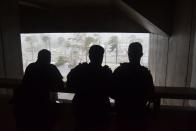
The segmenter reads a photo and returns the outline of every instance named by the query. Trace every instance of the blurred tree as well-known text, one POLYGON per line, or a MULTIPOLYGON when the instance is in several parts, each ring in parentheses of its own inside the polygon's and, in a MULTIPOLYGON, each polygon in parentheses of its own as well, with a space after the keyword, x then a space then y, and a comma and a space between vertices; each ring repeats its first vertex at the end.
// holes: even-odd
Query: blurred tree
POLYGON ((110 52, 115 51, 113 50, 117 50, 119 41, 118 36, 111 36, 108 42, 108 45, 110 45, 110 52))
POLYGON ((38 38, 32 35, 30 36, 26 36, 25 41, 29 43, 30 44, 30 48, 27 48, 27 52, 29 52, 30 50, 31 54, 31 59, 33 63, 34 58, 33 60, 34 57, 35 49, 34 43, 38 41, 37 39, 38 38))
POLYGON ((95 43, 96 41, 96 39, 94 37, 88 36, 85 38, 84 44, 84 48, 87 49, 88 49, 90 45, 95 43))
POLYGON ((52 38, 48 37, 50 36, 45 35, 41 36, 42 41, 45 43, 46 47, 46 49, 51 50, 51 46, 50 39, 52 38))
POLYGON ((95 41, 94 42, 99 45, 101 44, 101 36, 100 35, 95 33, 93 36, 94 36, 95 41))
POLYGON ((60 45, 64 45, 65 41, 64 37, 58 37, 57 40, 57 44, 60 45))
POLYGON ((108 42, 108 45, 110 45, 110 52, 113 52, 115 49, 116 53, 116 63, 117 63, 118 49, 119 40, 118 36, 111 36, 108 42))
POLYGON ((129 39, 128 42, 130 43, 134 42, 138 42, 143 43, 143 40, 139 38, 136 37, 136 35, 132 35, 127 38, 129 39))
POLYGON ((88 36, 85 38, 83 49, 86 53, 86 62, 88 58, 88 51, 90 47, 90 45, 96 43, 97 41, 94 37, 88 36))
POLYGON ((76 44, 81 43, 79 44, 83 43, 86 36, 86 34, 84 33, 73 33, 73 37, 67 39, 69 40, 73 40, 71 41, 75 43, 73 44, 76 44))
POLYGON ((70 59, 68 67, 71 69, 75 67, 78 63, 79 61, 78 62, 79 56, 79 54, 77 50, 73 49, 71 53, 70 54, 70 58, 69 56, 70 59))
MULTIPOLYGON (((85 33, 74 33, 71 35, 73 35, 70 39, 69 37, 67 43, 70 48, 71 48, 70 57, 72 62, 75 60, 72 60, 73 56, 77 55, 75 54, 77 53, 72 53, 79 48, 81 49, 77 51, 81 51, 83 55, 84 53, 84 48, 83 50, 84 42, 86 35, 85 33)), ((80 56, 76 57, 76 59, 80 58, 78 57, 80 56)))
POLYGON ((58 37, 57 40, 58 45, 63 45, 63 46, 68 48, 72 45, 71 44, 70 40, 76 40, 72 38, 68 38, 68 39, 67 41, 64 37, 60 36, 62 37, 58 37))
POLYGON ((63 65, 68 61, 66 56, 59 56, 56 63, 55 64, 57 67, 63 65))
POLYGON ((65 41, 64 46, 67 48, 71 47, 71 42, 69 41, 65 41))

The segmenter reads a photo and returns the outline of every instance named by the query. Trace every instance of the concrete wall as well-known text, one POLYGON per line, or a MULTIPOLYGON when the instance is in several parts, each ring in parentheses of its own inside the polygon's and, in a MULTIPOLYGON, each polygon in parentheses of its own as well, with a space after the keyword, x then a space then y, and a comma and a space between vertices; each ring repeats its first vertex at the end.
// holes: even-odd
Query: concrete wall
POLYGON ((159 85, 163 85, 175 87, 183 87, 187 86, 187 81, 188 75, 190 75, 188 72, 189 67, 191 67, 189 63, 190 63, 190 57, 191 47, 193 44, 191 40, 192 34, 192 17, 191 0, 179 0, 176 4, 176 6, 174 14, 173 29, 171 37, 168 38, 154 34, 151 35, 150 56, 149 62, 151 67, 154 78, 155 84, 161 86, 159 85), (162 74, 166 75, 166 79, 159 75, 164 75, 162 74))
POLYGON ((165 86, 166 84, 166 80, 167 66, 168 44, 168 40, 170 40, 166 37, 160 36, 161 35, 151 34, 150 37, 150 43, 149 60, 149 65, 151 72, 153 76, 154 84, 157 86, 165 86))
POLYGON ((18 15, 17 1, 13 0, 1 0, 0 3, 0 52, 0 75, 1 77, 10 78, 18 78, 22 77, 23 72, 22 67, 21 46, 20 43, 20 41, 19 22, 18 15))
MULTIPOLYGON (((190 84, 191 88, 196 88, 196 22, 195 24, 196 20, 196 8, 195 10, 196 5, 196 1, 194 1, 193 4, 193 9, 194 7, 193 14, 193 22, 192 29, 193 29, 192 33, 193 39, 192 37, 193 46, 190 48, 192 48, 191 52, 192 50, 192 58, 191 56, 192 60, 192 67, 190 71, 191 73, 191 82, 190 84)), ((189 104, 192 106, 196 107, 196 101, 189 101, 189 104)))
POLYGON ((2 41, 2 37, 0 34, 0 78, 3 78, 5 76, 4 67, 3 59, 5 58, 3 56, 4 52, 3 54, 2 41))
POLYGON ((131 21, 127 16, 127 15, 122 12, 114 7, 70 7, 65 9, 51 10, 47 10, 40 9, 21 6, 20 7, 20 18, 21 32, 26 33, 30 33, 34 32, 36 33, 41 32, 39 33, 52 32, 135 32, 135 33, 139 32, 143 32, 143 33, 147 32, 146 30, 141 27, 137 24, 131 21))
POLYGON ((122 0, 125 2, 131 6, 131 7, 137 11, 146 18, 165 32, 170 35, 171 35, 172 24, 172 20, 173 14, 170 12, 173 12, 173 8, 174 0, 122 0))
POLYGON ((170 38, 169 46, 168 63, 167 78, 166 85, 168 86, 181 87, 185 87, 187 84, 188 73, 189 63, 190 43, 191 45, 191 34, 192 12, 191 5, 192 1, 190 0, 180 0, 176 2, 176 6, 175 13, 173 31, 172 35, 170 38))
POLYGON ((192 88, 196 88, 196 45, 195 43, 194 50, 193 62, 192 75, 191 86, 192 88))
POLYGON ((27 9, 23 7, 19 11, 17 0, 1 0, 0 3, 0 78, 21 78, 23 75, 22 57, 20 37, 20 32, 30 33, 33 32, 77 32, 137 32, 145 32, 147 31, 140 27, 136 23, 132 23, 126 16, 126 15, 114 9, 109 9, 105 8, 101 9, 92 8, 88 9, 67 9, 62 12, 60 10, 56 11, 51 11, 39 9, 27 9))
MULTIPOLYGON (((193 17, 193 11, 192 0, 178 0, 175 5, 174 11, 174 15, 172 33, 171 37, 167 38, 153 34, 152 36, 151 34, 150 56, 149 60, 150 66, 153 76, 155 85, 159 86, 176 87, 190 87, 192 72, 192 58, 193 52, 192 48, 194 44, 193 37, 194 39, 193 32, 193 23, 195 23, 193 17)), ((163 101, 167 104, 178 105, 184 105, 186 101, 178 100, 171 100, 167 101, 163 101)))
MULTIPOLYGON (((194 34, 194 42, 193 55, 193 59, 192 59, 193 61, 192 66, 193 64, 192 71, 191 85, 191 87, 196 88, 196 25, 195 23, 194 34)), ((195 17, 196 15, 196 9, 195 11, 195 17)), ((196 20, 196 17, 195 18, 196 20)))
MULTIPOLYGON (((192 72, 191 85, 192 88, 196 88, 196 41, 194 42, 195 44, 193 50, 194 50, 193 57, 193 65, 192 72)), ((196 101, 191 101, 188 103, 192 106, 196 107, 196 101)), ((196 34, 195 36, 195 41, 196 39, 196 34)))

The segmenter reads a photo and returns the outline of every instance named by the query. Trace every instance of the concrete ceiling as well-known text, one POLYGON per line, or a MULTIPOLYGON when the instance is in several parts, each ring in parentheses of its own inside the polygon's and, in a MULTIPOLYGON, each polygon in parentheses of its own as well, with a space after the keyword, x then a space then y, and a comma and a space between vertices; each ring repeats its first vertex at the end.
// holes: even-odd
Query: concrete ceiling
POLYGON ((44 7, 57 8, 68 7, 72 6, 70 7, 77 6, 110 6, 112 4, 112 0, 19 0, 19 3, 24 5, 25 4, 31 6, 29 5, 33 6, 37 6, 36 5, 40 7, 42 6, 44 7))
MULTIPOLYGON (((58 17, 65 17, 66 12, 71 12, 68 14, 73 14, 73 12, 76 12, 75 17, 76 15, 79 19, 80 15, 78 13, 83 12, 81 15, 90 14, 89 17, 93 17, 93 16, 97 11, 100 15, 104 16, 104 12, 102 10, 104 9, 109 10, 113 8, 118 12, 122 12, 127 15, 123 16, 126 17, 130 19, 130 22, 132 22, 136 23, 142 27, 149 32, 162 35, 167 36, 168 32, 170 32, 168 28, 170 27, 170 18, 168 14, 170 13, 170 10, 166 11, 169 13, 165 13, 165 8, 158 9, 164 4, 155 4, 156 0, 149 0, 152 2, 148 3, 149 2, 145 3, 146 0, 17 0, 19 1, 19 5, 21 5, 26 8, 24 11, 24 9, 20 12, 26 12, 26 9, 30 7, 36 9, 36 8, 43 9, 49 13, 47 14, 51 14, 51 12, 54 14, 62 14, 62 15, 58 17), (145 6, 141 6, 144 2, 145 6), (137 5, 138 3, 138 6, 134 6, 135 4, 137 5), (133 6, 137 8, 135 8, 131 7, 133 6), (140 11, 142 12, 137 12, 140 11)), ((111 15, 116 13, 113 12, 109 12, 111 13, 111 15)), ((170 6, 170 2, 166 2, 169 3, 170 6)), ((118 17, 117 14, 116 17, 118 17)), ((169 1, 171 0, 166 0, 169 1)))

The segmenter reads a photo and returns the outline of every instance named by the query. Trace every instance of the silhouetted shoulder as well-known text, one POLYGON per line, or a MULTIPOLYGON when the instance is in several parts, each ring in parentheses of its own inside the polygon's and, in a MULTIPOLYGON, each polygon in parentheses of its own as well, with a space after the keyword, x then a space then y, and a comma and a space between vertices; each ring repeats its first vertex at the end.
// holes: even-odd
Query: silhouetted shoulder
POLYGON ((126 62, 124 63, 120 63, 119 69, 120 68, 124 68, 130 65, 131 64, 126 62))
POLYGON ((35 63, 32 63, 28 65, 25 71, 25 73, 28 72, 33 69, 36 65, 35 63))
POLYGON ((30 68, 36 65, 34 64, 36 63, 30 63, 27 67, 26 69, 30 68))
POLYGON ((56 66, 52 64, 50 64, 49 67, 54 70, 58 70, 56 66))
POLYGON ((126 62, 124 63, 120 63, 120 66, 119 67, 127 66, 131 63, 126 62))
POLYGON ((77 70, 85 68, 88 66, 88 63, 84 62, 86 63, 78 63, 80 64, 76 66, 73 70, 77 70))
POLYGON ((58 78, 62 79, 63 77, 60 72, 55 65, 51 64, 50 65, 51 71, 53 71, 54 75, 54 77, 58 77, 58 78))
POLYGON ((122 71, 127 71, 127 70, 130 65, 129 63, 120 63, 120 66, 118 67, 114 70, 114 74, 122 71))
POLYGON ((142 72, 143 73, 146 75, 150 75, 151 77, 151 72, 150 71, 147 67, 143 66, 141 66, 140 69, 142 72))
POLYGON ((103 70, 108 74, 112 74, 112 71, 110 67, 106 65, 104 67, 103 65, 103 70))
POLYGON ((149 69, 143 66, 142 65, 140 69, 141 71, 141 75, 142 73, 145 79, 144 80, 145 85, 148 86, 148 93, 151 94, 154 92, 154 86, 153 79, 151 73, 149 69))
POLYGON ((25 73, 23 79, 23 84, 28 80, 32 77, 31 76, 32 72, 34 72, 36 65, 35 63, 32 63, 28 65, 25 71, 25 73))
POLYGON ((58 68, 54 65, 52 64, 51 64, 50 63, 51 68, 56 69, 58 68))
POLYGON ((80 72, 87 68, 88 68, 88 63, 84 62, 86 63, 81 63, 74 68, 72 69, 71 70, 68 75, 67 77, 69 78, 71 74, 72 75, 76 73, 80 72))
POLYGON ((143 66, 140 66, 140 68, 144 71, 150 72, 150 71, 147 67, 143 66))
POLYGON ((67 83, 66 83, 68 87, 72 87, 71 88, 78 85, 77 84, 75 81, 79 80, 77 78, 81 75, 82 75, 86 68, 87 70, 88 66, 88 63, 80 63, 80 64, 75 67, 76 68, 70 69, 72 70, 68 73, 67 78, 67 83))

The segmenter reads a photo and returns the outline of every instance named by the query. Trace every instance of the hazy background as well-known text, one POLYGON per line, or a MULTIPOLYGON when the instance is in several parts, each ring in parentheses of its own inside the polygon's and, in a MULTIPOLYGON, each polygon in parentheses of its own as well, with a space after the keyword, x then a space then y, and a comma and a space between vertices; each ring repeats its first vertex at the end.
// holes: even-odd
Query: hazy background
POLYGON ((141 64, 148 67, 149 39, 149 34, 145 33, 39 33, 33 34, 21 34, 22 49, 23 59, 23 67, 24 71, 29 64, 36 61, 38 52, 42 49, 47 49, 51 51, 52 57, 52 64, 56 65, 64 77, 65 82, 66 81, 66 77, 70 70, 80 63, 85 62, 89 62, 88 55, 88 51, 90 47, 95 44, 101 45, 105 50, 103 65, 109 65, 113 71, 119 64, 124 62, 128 62, 128 58, 127 54, 128 46, 131 42, 142 42, 144 55, 142 59, 141 64))

